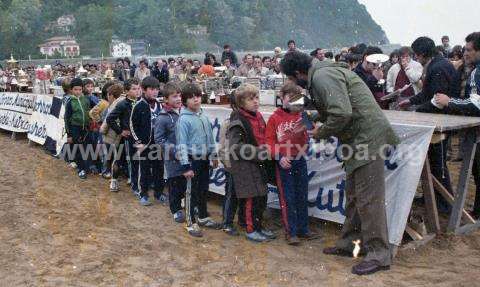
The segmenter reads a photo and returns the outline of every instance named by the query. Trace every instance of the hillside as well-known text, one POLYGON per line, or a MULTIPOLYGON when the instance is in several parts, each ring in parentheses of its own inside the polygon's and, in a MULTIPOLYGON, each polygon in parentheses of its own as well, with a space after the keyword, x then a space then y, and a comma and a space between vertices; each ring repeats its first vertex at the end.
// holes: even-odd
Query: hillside
POLYGON ((271 48, 275 46, 284 46, 287 39, 295 39, 300 47, 328 47, 349 45, 360 42, 373 43, 389 43, 380 25, 375 23, 363 5, 354 0, 205 0, 140 0, 136 1, 124 0, 109 0, 105 1, 87 0, 0 0, 0 58, 5 59, 12 51, 17 58, 38 57, 38 45, 50 37, 62 35, 70 35, 75 36, 80 46, 82 55, 98 56, 102 54, 108 55, 111 37, 115 35, 124 40, 134 39, 141 40, 150 45, 149 54, 155 54, 188 52, 205 50, 228 43, 232 44, 236 50, 271 48), (75 22, 71 29, 58 29, 56 22, 58 18, 69 13, 74 16, 75 22))

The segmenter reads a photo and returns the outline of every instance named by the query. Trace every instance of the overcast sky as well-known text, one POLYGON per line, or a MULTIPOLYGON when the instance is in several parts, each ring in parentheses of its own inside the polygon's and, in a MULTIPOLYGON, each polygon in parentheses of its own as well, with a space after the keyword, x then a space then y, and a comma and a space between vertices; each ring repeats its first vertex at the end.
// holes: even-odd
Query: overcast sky
POLYGON ((480 17, 479 0, 414 0, 410 1, 402 0, 357 0, 361 3, 365 5, 375 21, 382 26, 388 37, 391 43, 397 43, 405 45, 410 45, 418 36, 428 36, 435 40, 439 44, 442 35, 449 35, 451 44, 464 44, 464 38, 471 32, 476 31, 480 31, 480 17))

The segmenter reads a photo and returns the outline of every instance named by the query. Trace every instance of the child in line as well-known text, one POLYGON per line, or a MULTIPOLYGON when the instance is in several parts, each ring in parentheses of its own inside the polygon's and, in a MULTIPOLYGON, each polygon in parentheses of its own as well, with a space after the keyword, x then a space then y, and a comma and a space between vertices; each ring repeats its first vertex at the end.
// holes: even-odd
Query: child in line
POLYGON ((157 99, 160 83, 156 78, 149 76, 144 78, 141 84, 143 94, 141 98, 132 109, 130 124, 130 128, 134 141, 135 154, 134 158, 138 163, 138 179, 137 177, 139 192, 140 204, 146 207, 150 205, 148 190, 153 184, 154 193, 154 197, 163 203, 167 200, 163 193, 164 185, 163 175, 164 167, 163 160, 156 158, 152 158, 155 154, 158 155, 154 140, 153 128, 155 120, 161 110, 161 106, 157 99))
POLYGON ((230 117, 230 124, 227 133, 227 137, 230 155, 231 166, 230 171, 233 178, 233 184, 237 197, 245 201, 245 208, 246 234, 247 239, 257 242, 263 242, 276 238, 275 234, 262 226, 263 217, 263 213, 266 208, 267 200, 267 186, 268 176, 266 170, 265 161, 269 157, 267 148, 265 146, 265 135, 266 125, 262 115, 258 112, 259 106, 259 90, 254 86, 250 84, 242 84, 235 92, 235 103, 238 109, 233 111, 230 117))
POLYGON ((106 122, 106 118, 109 112, 110 112, 115 108, 117 104, 125 98, 123 95, 124 92, 123 85, 119 84, 113 84, 113 82, 108 82, 102 89, 102 93, 106 88, 106 101, 104 99, 90 111, 90 117, 94 120, 98 120, 101 122, 100 131, 102 138, 102 159, 104 163, 104 170, 102 176, 107 179, 111 178, 113 172, 118 172, 118 166, 113 164, 118 154, 118 148, 121 137, 111 130, 106 122), (106 108, 102 105, 107 104, 106 108))
MULTIPOLYGON (((94 106, 99 104, 100 100, 97 96, 93 94, 94 88, 94 84, 93 80, 87 78, 83 80, 84 89, 83 92, 86 97, 92 102, 94 106)), ((90 122, 91 137, 93 146, 95 151, 101 143, 101 136, 99 132, 99 127, 98 122, 94 120, 90 122)), ((90 160, 90 165, 89 170, 94 174, 98 174, 102 166, 101 160, 97 158, 90 160)))
MULTIPOLYGON (((202 91, 198 85, 191 83, 187 83, 181 90, 182 104, 186 107, 181 110, 176 129, 177 151, 181 166, 182 174, 187 179, 186 200, 186 212, 187 230, 189 234, 195 237, 199 237, 203 236, 200 226, 217 229, 219 226, 214 220, 209 217, 207 210, 207 194, 209 187, 209 178, 210 158, 215 154, 215 143, 213 135, 212 127, 208 119, 203 113, 201 106, 202 91), (195 210, 198 210, 198 221, 195 217, 195 210), (189 180, 192 188, 188 188, 189 180)), ((217 160, 213 160, 213 167, 215 168, 217 164, 217 160)))
MULTIPOLYGON (((234 236, 238 235, 238 232, 233 223, 238 206, 238 221, 240 226, 245 226, 244 221, 245 223, 244 208, 243 201, 239 201, 235 192, 232 173, 230 173, 231 165, 229 156, 227 134, 230 124, 230 118, 226 118, 222 124, 220 130, 220 134, 218 155, 220 160, 223 165, 225 173, 225 195, 223 199, 222 213, 223 217, 223 231, 229 235, 234 236)), ((232 110, 239 110, 235 104, 235 96, 233 91, 230 97, 230 101, 232 110)))
POLYGON ((89 98, 83 94, 83 81, 79 78, 75 78, 70 82, 71 92, 71 96, 66 105, 64 118, 65 122, 65 127, 67 135, 67 142, 72 148, 71 152, 74 152, 74 160, 77 166, 78 172, 78 176, 82 179, 86 179, 90 161, 89 158, 83 158, 80 149, 87 151, 87 147, 93 143, 90 130, 89 131, 90 122, 89 111, 94 105, 89 98))
POLYGON ((177 84, 170 82, 164 86, 163 94, 165 102, 161 111, 155 122, 154 133, 155 143, 161 147, 165 168, 165 176, 169 190, 169 200, 170 210, 176 223, 183 223, 186 219, 181 204, 182 199, 185 195, 186 183, 186 179, 182 174, 180 162, 175 157, 176 135, 176 127, 182 105, 181 91, 177 84))
MULTIPOLYGON (((100 128, 105 117, 106 112, 113 101, 108 100, 113 98, 113 94, 108 94, 108 89, 115 83, 112 81, 108 81, 102 88, 102 93, 101 98, 97 104, 90 110, 89 115, 91 119, 94 124, 92 126, 100 128)), ((109 179, 111 176, 111 171, 109 166, 105 157, 106 152, 105 147, 103 135, 99 129, 98 145, 99 144, 97 148, 101 148, 102 175, 103 178, 109 179)), ((123 86, 120 86, 122 93, 123 91, 123 86)), ((115 99, 119 97, 119 94, 115 99)), ((114 94, 117 95, 117 93, 114 94)))
POLYGON ((296 106, 291 104, 303 97, 301 87, 293 83, 287 83, 282 88, 280 92, 280 96, 283 105, 275 111, 268 121, 266 131, 266 140, 270 153, 278 161, 276 181, 279 193, 279 198, 282 215, 282 222, 285 229, 287 242, 291 245, 297 245, 301 242, 299 238, 308 239, 312 236, 308 228, 308 208, 307 204, 308 186, 307 164, 303 152, 307 150, 308 144, 308 137, 304 123, 302 121, 302 115, 303 107, 296 106))
MULTIPOLYGON (((133 78, 125 81, 124 84, 124 88, 126 92, 126 97, 117 103, 108 114, 105 121, 109 128, 115 132, 120 138, 118 153, 117 152, 118 157, 115 162, 115 166, 119 166, 119 162, 125 162, 128 167, 128 178, 130 182, 132 191, 134 194, 138 195, 138 185, 137 174, 138 174, 136 162, 132 160, 133 156, 133 137, 131 136, 130 125, 130 120, 132 108, 141 93, 141 88, 138 80, 133 78)), ((115 192, 119 192, 118 178, 119 174, 118 169, 112 169, 112 178, 110 184, 110 191, 115 192)))

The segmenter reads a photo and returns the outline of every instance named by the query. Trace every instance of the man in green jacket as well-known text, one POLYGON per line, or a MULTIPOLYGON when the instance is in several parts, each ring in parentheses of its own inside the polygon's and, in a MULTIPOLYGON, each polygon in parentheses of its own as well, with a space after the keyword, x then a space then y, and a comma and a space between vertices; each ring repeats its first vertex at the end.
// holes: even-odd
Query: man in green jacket
POLYGON ((318 112, 318 120, 323 124, 314 129, 311 133, 316 140, 327 139, 333 136, 339 139, 344 157, 345 167, 347 175, 346 188, 346 217, 341 236, 334 247, 324 249, 324 254, 344 256, 351 256, 354 248, 354 241, 360 240, 362 253, 366 255, 362 262, 352 268, 352 273, 360 275, 371 274, 381 270, 389 270, 391 262, 391 255, 388 236, 385 206, 385 192, 384 161, 386 153, 392 146, 398 144, 399 140, 375 100, 369 89, 359 76, 348 69, 347 64, 324 61, 320 61, 300 52, 291 52, 286 54, 281 63, 282 70, 290 79, 308 90, 314 105, 318 112))

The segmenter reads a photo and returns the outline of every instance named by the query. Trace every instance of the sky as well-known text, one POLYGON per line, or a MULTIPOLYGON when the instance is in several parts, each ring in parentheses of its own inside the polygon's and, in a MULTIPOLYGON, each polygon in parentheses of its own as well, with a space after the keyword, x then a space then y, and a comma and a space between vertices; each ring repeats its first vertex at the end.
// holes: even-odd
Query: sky
POLYGON ((406 45, 410 45, 417 37, 424 36, 428 36, 434 40, 439 45, 442 35, 448 35, 452 46, 458 44, 463 45, 465 37, 470 33, 476 31, 480 31, 480 0, 358 0, 362 4, 364 4, 373 18, 384 30, 391 43, 406 45))

